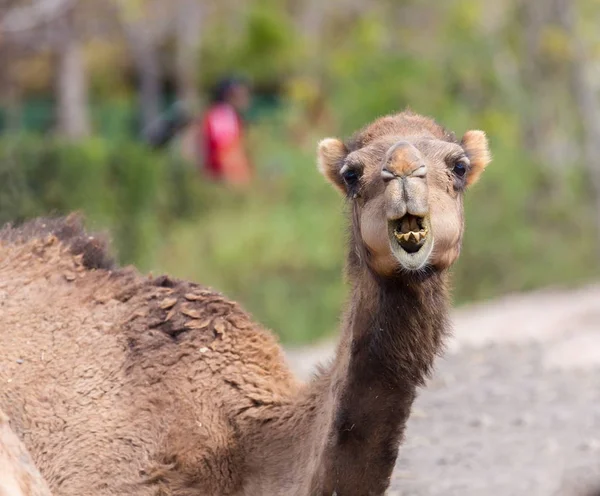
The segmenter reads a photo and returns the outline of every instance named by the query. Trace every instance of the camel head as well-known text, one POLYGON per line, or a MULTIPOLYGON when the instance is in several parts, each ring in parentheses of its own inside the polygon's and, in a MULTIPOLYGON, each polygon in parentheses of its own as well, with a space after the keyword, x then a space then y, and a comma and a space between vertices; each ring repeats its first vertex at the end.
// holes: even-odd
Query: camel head
POLYGON ((481 131, 467 131, 460 141, 434 121, 410 112, 380 118, 360 131, 346 143, 334 138, 328 138, 320 142, 318 148, 318 167, 329 181, 346 195, 351 204, 353 237, 354 242, 360 244, 358 253, 363 253, 366 263, 377 273, 384 276, 403 271, 417 271, 429 266, 441 270, 448 268, 459 256, 464 225, 463 196, 465 190, 477 180, 491 159, 485 134, 481 131))

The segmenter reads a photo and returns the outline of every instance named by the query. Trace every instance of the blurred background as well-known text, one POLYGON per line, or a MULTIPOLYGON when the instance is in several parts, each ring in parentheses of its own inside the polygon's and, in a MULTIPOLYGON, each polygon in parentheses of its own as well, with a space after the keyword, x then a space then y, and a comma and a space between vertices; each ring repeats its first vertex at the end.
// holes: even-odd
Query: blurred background
POLYGON ((454 294, 457 305, 543 287, 579 285, 600 276, 600 2, 590 0, 245 0, 0 0, 0 223, 77 210, 84 212, 91 229, 109 229, 121 264, 133 263, 143 271, 164 272, 213 286, 239 301, 288 344, 302 344, 334 333, 345 290, 340 276, 344 259, 343 201, 314 170, 317 139, 333 135, 345 137, 377 116, 411 107, 414 111, 432 116, 458 134, 477 127, 488 132, 495 161, 467 198, 467 228, 461 260, 454 270, 454 294), (225 154, 219 151, 222 143, 233 144, 225 154))

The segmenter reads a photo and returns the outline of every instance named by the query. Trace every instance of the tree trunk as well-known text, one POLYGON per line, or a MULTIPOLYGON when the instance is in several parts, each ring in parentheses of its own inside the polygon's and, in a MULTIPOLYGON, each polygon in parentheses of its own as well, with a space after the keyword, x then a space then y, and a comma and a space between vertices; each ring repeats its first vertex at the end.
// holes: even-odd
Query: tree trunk
POLYGON ((576 28, 577 22, 574 7, 570 1, 563 3, 562 22, 567 29, 569 36, 572 41, 572 58, 571 71, 572 87, 578 112, 582 122, 583 144, 583 161, 586 167, 591 186, 593 190, 595 206, 595 216, 599 250, 600 248, 600 102, 598 98, 599 84, 592 81, 589 74, 590 59, 586 55, 585 48, 576 28))
POLYGON ((0 66, 4 68, 0 76, 0 90, 1 94, 0 103, 4 106, 6 113, 4 127, 2 131, 7 132, 18 131, 21 127, 22 104, 21 93, 20 89, 14 78, 14 61, 18 52, 14 46, 9 43, 5 43, 0 49, 0 66))
POLYGON ((0 496, 51 496, 50 490, 43 478, 35 466, 29 454, 24 446, 10 427, 8 419, 0 409, 0 496))
POLYGON ((184 102, 188 106, 195 108, 198 103, 198 54, 200 46, 202 27, 203 9, 204 5, 196 0, 179 0, 176 22, 177 51, 176 70, 178 98, 184 102))
POLYGON ((80 139, 90 135, 90 125, 88 101, 88 81, 82 47, 75 32, 72 13, 70 13, 58 22, 56 28, 62 30, 62 39, 57 52, 57 89, 57 107, 58 131, 69 139, 80 139))
POLYGON ((563 13, 570 0, 520 0, 520 14, 522 43, 521 50, 522 57, 521 74, 529 96, 523 113, 524 139, 525 147, 531 150, 542 164, 550 167, 560 187, 565 170, 563 164, 573 156, 572 136, 569 131, 573 124, 565 90, 569 77, 568 61, 559 53, 554 53, 547 45, 547 38, 552 35, 556 39, 566 36, 563 13))
POLYGON ((141 117, 141 124, 142 130, 150 125, 159 117, 161 108, 161 74, 160 63, 156 47, 154 45, 143 32, 143 26, 135 26, 131 25, 126 27, 127 35, 139 79, 139 101, 141 117))

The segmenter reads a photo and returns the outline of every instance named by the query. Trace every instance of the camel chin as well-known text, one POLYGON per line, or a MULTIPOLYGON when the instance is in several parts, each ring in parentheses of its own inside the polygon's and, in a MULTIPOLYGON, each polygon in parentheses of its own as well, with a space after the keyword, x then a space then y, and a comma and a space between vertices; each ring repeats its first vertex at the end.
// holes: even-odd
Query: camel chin
POLYGON ((399 219, 395 219, 388 221, 388 232, 391 251, 397 261, 404 270, 411 271, 417 271, 422 269, 428 264, 434 245, 434 237, 431 228, 429 217, 421 217, 407 214, 399 219))

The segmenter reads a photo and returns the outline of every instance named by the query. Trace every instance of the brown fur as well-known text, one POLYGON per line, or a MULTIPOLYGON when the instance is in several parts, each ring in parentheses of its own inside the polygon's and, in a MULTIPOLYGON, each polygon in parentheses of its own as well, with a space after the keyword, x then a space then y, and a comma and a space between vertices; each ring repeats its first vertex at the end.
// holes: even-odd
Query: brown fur
MULTIPOLYGON (((351 231, 347 270, 351 287, 350 301, 342 323, 342 334, 335 360, 306 385, 298 384, 289 371, 275 337, 258 325, 235 303, 202 286, 165 277, 143 277, 132 269, 115 269, 97 237, 89 238, 73 218, 52 221, 39 220, 18 229, 6 228, 0 236, 0 408, 4 408, 56 496, 95 495, 247 495, 379 495, 385 493, 417 387, 423 385, 447 330, 446 272, 433 266, 420 272, 379 271, 362 239, 361 203, 357 200, 350 205, 351 231)), ((378 120, 339 150, 357 150, 374 138, 423 136, 460 146, 435 122, 409 113, 378 120)), ((373 182, 380 162, 374 151, 369 167, 373 182)), ((461 216, 455 229, 463 230, 461 216)), ((341 165, 345 158, 332 156, 341 165)))
POLYGON ((237 431, 262 409, 287 404, 297 385, 285 367, 280 349, 272 336, 252 323, 238 305, 203 287, 162 277, 146 279, 132 270, 87 270, 84 261, 96 259, 95 246, 88 243, 86 251, 73 255, 88 237, 70 222, 39 220, 20 229, 5 229, 2 234, 0 261, 1 349, 0 400, 55 494, 232 494, 240 490, 244 448, 237 431), (68 229, 72 237, 58 239, 68 229))

